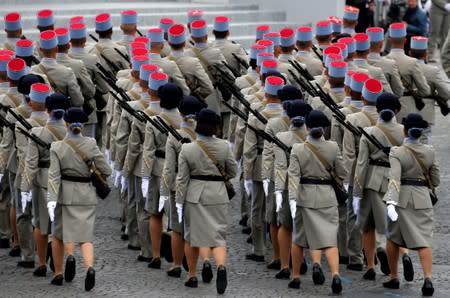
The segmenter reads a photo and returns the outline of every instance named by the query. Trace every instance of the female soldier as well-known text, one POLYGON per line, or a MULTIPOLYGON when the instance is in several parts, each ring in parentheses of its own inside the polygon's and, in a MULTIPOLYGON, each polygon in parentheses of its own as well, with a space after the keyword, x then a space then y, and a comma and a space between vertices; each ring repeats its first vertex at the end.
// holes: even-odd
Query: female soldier
MULTIPOLYGON (((88 118, 81 108, 71 108, 64 114, 67 130, 64 140, 53 143, 50 152, 50 167, 48 177, 48 210, 50 219, 53 223, 53 234, 52 247, 55 266, 55 275, 51 284, 62 285, 63 280, 62 271, 62 263, 64 255, 63 243, 69 256, 73 254, 75 243, 80 243, 85 268, 87 272, 85 282, 85 291, 91 290, 95 284, 95 272, 93 268, 94 259, 93 236, 97 199, 96 190, 91 182, 91 170, 85 161, 86 156, 92 162, 103 176, 111 175, 111 169, 97 145, 95 139, 82 136, 83 123, 87 122, 88 118)), ((72 279, 75 274, 75 265, 73 261, 69 272, 72 279)))
POLYGON ((339 275, 339 255, 337 247, 338 217, 338 206, 336 196, 332 186, 331 173, 326 169, 331 168, 340 179, 345 178, 346 172, 338 145, 334 142, 325 140, 323 136, 325 127, 329 126, 330 122, 322 112, 314 110, 306 118, 306 123, 308 130, 308 136, 304 144, 295 144, 291 151, 290 163, 288 171, 289 177, 289 201, 291 213, 294 220, 294 230, 293 241, 298 247, 297 254, 302 256, 302 248, 309 247, 312 260, 314 264, 313 269, 313 280, 315 284, 323 284, 325 280, 320 264, 321 250, 324 250, 327 258, 332 276, 332 293, 341 293, 342 285, 339 275))
POLYGON ((384 288, 399 289, 399 281, 397 275, 397 266, 399 255, 399 246, 418 250, 424 274, 424 282, 421 293, 425 296, 433 296, 434 290, 431 280, 432 250, 431 246, 433 231, 433 206, 430 195, 430 190, 434 190, 440 183, 438 163, 435 158, 435 152, 433 148, 419 142, 422 132, 428 127, 428 123, 418 114, 409 114, 403 121, 405 139, 402 146, 392 148, 389 157, 391 168, 389 185, 384 200, 387 205, 387 245, 388 259, 391 270, 391 279, 383 284, 384 288))
MULTIPOLYGON (((34 272, 34 276, 46 276, 47 269, 46 263, 48 240, 48 235, 51 234, 47 209, 47 199, 48 171, 50 164, 50 154, 48 149, 41 146, 29 139, 25 161, 25 165, 21 187, 22 192, 31 192, 33 210, 34 226, 35 226, 34 233, 36 246, 39 259, 39 266, 34 272)), ((46 98, 45 104, 49 117, 45 126, 32 128, 31 132, 46 143, 51 144, 52 142, 62 140, 65 135, 65 124, 62 118, 66 109, 70 106, 66 97, 60 93, 54 93, 46 98)))
MULTIPOLYGON (((291 239, 292 231, 292 219, 289 207, 289 200, 287 190, 288 186, 287 171, 289 164, 289 154, 277 146, 273 147, 275 162, 275 198, 277 215, 280 226, 278 233, 279 242, 281 247, 289 247, 292 243, 291 239)), ((284 107, 291 124, 289 130, 285 132, 281 132, 276 135, 283 143, 290 147, 297 143, 304 143, 307 133, 304 125, 307 114, 311 111, 311 107, 302 100, 291 100, 284 103, 284 107)), ((288 286, 294 288, 299 288, 300 284, 299 275, 300 277, 300 260, 304 257, 298 254, 298 250, 296 245, 292 244, 292 263, 294 280, 288 286)), ((286 256, 281 253, 285 250, 280 250, 282 265, 281 270, 276 274, 276 278, 281 279, 290 279, 289 262, 289 248, 286 256)), ((306 266, 306 263, 302 263, 306 266)))
POLYGON ((197 138, 195 142, 183 145, 179 157, 179 165, 176 183, 176 205, 179 222, 181 222, 184 209, 184 238, 186 242, 186 251, 189 269, 189 279, 184 285, 188 287, 198 287, 198 282, 196 276, 196 266, 200 247, 211 247, 218 268, 217 273, 216 287, 219 294, 224 293, 227 285, 227 281, 225 264, 226 258, 226 236, 229 198, 224 180, 235 177, 237 170, 237 164, 226 142, 215 137, 221 122, 220 116, 210 109, 202 109, 198 115, 196 128, 197 138), (219 166, 224 170, 219 172, 219 166))
POLYGON ((181 277, 181 266, 184 253, 184 243, 182 233, 182 225, 178 220, 175 203, 175 181, 178 168, 178 156, 181 150, 182 143, 190 143, 196 139, 195 125, 196 127, 195 115, 203 108, 207 105, 193 96, 184 96, 183 100, 179 108, 183 120, 178 131, 179 134, 186 139, 181 142, 177 140, 171 135, 168 137, 165 150, 166 154, 162 176, 161 188, 160 193, 161 197, 170 197, 169 204, 170 202, 169 226, 172 231, 172 252, 174 263, 167 272, 168 276, 181 277))

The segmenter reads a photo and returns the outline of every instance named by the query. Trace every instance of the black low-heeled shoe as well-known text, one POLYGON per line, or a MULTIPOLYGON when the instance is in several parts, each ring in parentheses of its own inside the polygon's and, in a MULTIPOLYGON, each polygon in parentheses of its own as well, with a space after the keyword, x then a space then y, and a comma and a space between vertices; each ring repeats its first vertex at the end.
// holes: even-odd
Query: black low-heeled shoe
POLYGON ((332 281, 332 286, 331 284, 332 291, 334 294, 338 294, 342 292, 342 283, 339 275, 334 275, 332 281))
POLYGON ((51 280, 51 284, 59 286, 62 286, 63 285, 63 281, 64 279, 62 274, 61 274, 54 276, 55 277, 51 280))
POLYGON ((139 262, 144 262, 148 263, 152 261, 152 260, 151 256, 150 258, 142 256, 143 255, 138 255, 136 259, 139 262))
POLYGON ((319 264, 315 263, 313 266, 313 271, 312 278, 315 285, 323 285, 325 281, 325 277, 321 268, 319 264))
POLYGON ((188 287, 193 288, 197 288, 198 286, 198 279, 196 277, 192 277, 188 279, 189 280, 185 282, 185 286, 188 287))
POLYGON ((387 255, 385 249, 381 248, 378 248, 377 251, 376 255, 377 257, 380 262, 380 269, 384 275, 389 275, 391 272, 388 262, 387 255))
POLYGON ((282 279, 289 280, 290 278, 290 270, 287 268, 283 268, 285 269, 281 269, 275 276, 276 279, 282 279))
POLYGON ((218 294, 222 294, 225 292, 227 285, 227 274, 225 266, 221 265, 219 265, 217 271, 216 287, 218 294))
POLYGON ((370 268, 370 270, 369 268, 363 276, 363 279, 368 280, 375 280, 376 278, 376 273, 374 269, 372 268, 370 268))
POLYGON ((15 246, 10 250, 9 255, 9 256, 14 257, 20 257, 21 253, 21 250, 19 246, 15 246))
POLYGON ((306 259, 303 259, 303 261, 300 267, 300 275, 304 275, 306 274, 308 270, 308 266, 306 262, 306 259))
POLYGON ((404 277, 407 282, 413 281, 414 277, 414 270, 412 262, 410 257, 406 254, 405 253, 402 257, 403 269, 404 277))
POLYGON ((205 261, 203 264, 202 273, 201 272, 202 277, 202 281, 205 283, 210 283, 213 277, 212 267, 209 261, 205 261))
POLYGON ((288 286, 289 288, 298 289, 300 288, 301 282, 299 278, 295 278, 289 282, 288 286))
POLYGON ((276 270, 280 270, 281 268, 281 262, 278 258, 277 260, 273 260, 272 262, 267 265, 267 269, 276 270))
POLYGON ((425 296, 432 296, 434 293, 434 288, 432 283, 430 279, 429 278, 425 278, 424 283, 422 289, 422 295, 425 296))
POLYGON ((33 273, 34 276, 45 277, 47 273, 47 269, 46 265, 42 265, 38 267, 33 273))
POLYGON ((74 279, 76 272, 76 262, 74 257, 72 256, 74 255, 69 255, 66 260, 64 275, 65 279, 66 282, 70 282, 74 279))
POLYGON ((161 268, 161 259, 159 258, 153 258, 149 264, 148 263, 148 268, 159 269, 161 268))
POLYGON ((398 279, 392 279, 388 281, 383 283, 383 287, 391 289, 399 289, 400 283, 398 279))
POLYGON ((85 285, 85 289, 86 291, 90 291, 95 285, 95 270, 91 267, 89 267, 87 273, 86 272, 85 285))
POLYGON ((173 277, 177 277, 177 278, 181 277, 181 269, 180 267, 177 267, 173 268, 167 271, 167 275, 173 277))

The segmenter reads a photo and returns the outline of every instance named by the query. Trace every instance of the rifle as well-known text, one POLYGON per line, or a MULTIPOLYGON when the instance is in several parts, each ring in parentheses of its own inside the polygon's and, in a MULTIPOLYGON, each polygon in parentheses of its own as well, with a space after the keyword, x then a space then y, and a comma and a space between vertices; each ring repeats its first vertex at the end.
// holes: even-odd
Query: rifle
POLYGON ((189 139, 182 136, 181 135, 172 125, 166 123, 160 116, 156 116, 156 117, 159 122, 176 140, 182 144, 188 143, 192 142, 189 139))
POLYGON ((258 111, 251 108, 251 104, 246 100, 244 96, 234 82, 234 79, 230 77, 228 73, 225 72, 216 65, 213 66, 218 70, 221 75, 222 80, 221 81, 227 86, 223 86, 225 87, 238 99, 240 103, 262 123, 267 125, 267 119, 260 113, 258 111))
POLYGON ((143 111, 137 111, 138 114, 142 116, 145 120, 146 121, 147 121, 151 124, 158 130, 163 134, 167 136, 168 136, 169 132, 162 126, 162 124, 157 121, 154 120, 150 117, 143 111))
POLYGON ((225 67, 230 70, 232 74, 236 77, 237 77, 241 76, 240 72, 232 67, 227 63, 224 61, 222 62, 225 67))
POLYGON ((310 81, 314 80, 314 77, 310 74, 308 70, 302 67, 298 61, 292 60, 287 61, 298 71, 298 73, 302 75, 306 80, 310 81))
POLYGON ((320 52, 316 45, 313 44, 312 47, 312 49, 316 56, 322 61, 323 61, 323 56, 320 52))
POLYGON ((232 55, 245 70, 246 70, 250 67, 248 63, 239 57, 234 53, 232 53, 232 55))
MULTIPOLYGON (((26 120, 22 115, 16 113, 12 107, 5 105, 4 105, 0 103, 0 108, 6 111, 7 111, 28 130, 31 130, 33 126, 29 123, 26 120)), ((6 118, 5 119, 6 121, 6 118)))
POLYGON ((117 94, 111 91, 108 92, 115 98, 122 109, 126 111, 131 115, 141 122, 145 122, 145 120, 141 115, 137 113, 137 111, 132 108, 125 99, 121 99, 117 94))
POLYGON ((143 37, 144 36, 139 29, 136 29, 137 32, 139 36, 143 37))
POLYGON ((117 80, 117 79, 112 72, 105 69, 101 64, 97 62, 96 65, 98 69, 105 77, 109 78, 114 82, 118 81, 117 80))
MULTIPOLYGON (((111 60, 101 53, 100 54, 100 55, 110 67, 112 69, 116 72, 120 71, 120 67, 119 67, 113 62, 111 60)), ((98 42, 98 39, 96 37, 91 34, 88 35, 96 42, 98 42)))
POLYGON ((409 93, 410 93, 414 100, 415 104, 416 107, 419 111, 423 109, 425 105, 422 98, 421 98, 413 88, 411 84, 409 84, 408 80, 407 82, 403 76, 400 76, 401 78, 402 83, 409 93))
POLYGON ((306 91, 310 96, 314 97, 318 96, 317 91, 317 90, 311 88, 311 86, 309 85, 307 80, 304 80, 300 78, 290 69, 288 69, 288 71, 294 79, 304 91, 306 91))
POLYGON ((130 56, 129 58, 128 54, 125 54, 121 52, 121 51, 116 48, 113 49, 125 60, 129 63, 131 63, 130 60, 130 56))
POLYGON ((246 126, 251 130, 257 135, 264 139, 266 141, 274 144, 280 148, 284 151, 288 153, 290 153, 291 149, 292 148, 283 143, 280 139, 275 136, 272 136, 264 131, 264 130, 259 129, 247 123, 248 118, 246 114, 224 101, 222 101, 224 105, 228 107, 235 114, 246 122, 246 126))

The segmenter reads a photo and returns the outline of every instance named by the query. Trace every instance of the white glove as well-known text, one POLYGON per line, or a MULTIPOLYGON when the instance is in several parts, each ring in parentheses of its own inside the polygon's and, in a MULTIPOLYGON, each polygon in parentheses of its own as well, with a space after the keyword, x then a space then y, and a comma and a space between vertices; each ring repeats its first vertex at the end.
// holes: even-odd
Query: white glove
POLYGON ((269 187, 270 179, 264 179, 263 182, 263 187, 266 198, 267 197, 269 193, 269 187))
POLYGON ((424 10, 428 12, 429 11, 430 11, 432 3, 431 0, 429 0, 425 3, 424 8, 424 10))
POLYGON ((54 221, 55 215, 56 202, 55 201, 51 201, 47 203, 48 212, 51 223, 52 222, 54 221))
POLYGON ((143 198, 147 198, 148 196, 150 181, 150 179, 148 178, 143 178, 142 181, 141 187, 143 198))
POLYGON ((281 210, 283 198, 282 196, 282 192, 280 191, 276 191, 275 194, 276 208, 276 212, 279 212, 281 210))
POLYGON ((450 3, 447 3, 445 6, 445 10, 448 12, 450 12, 450 3))
POLYGON ((128 188, 128 183, 129 181, 127 177, 123 177, 121 173, 121 191, 119 192, 124 193, 128 188))
POLYGON ((183 204, 179 203, 176 203, 176 207, 178 218, 179 223, 182 223, 183 209, 183 204))
POLYGON ((354 214, 359 217, 360 205, 361 198, 357 197, 353 197, 352 205, 354 214))
POLYGON ((229 149, 232 151, 230 152, 234 152, 235 144, 233 142, 227 141, 229 149))
POLYGON ((116 171, 116 173, 114 183, 114 187, 119 188, 120 183, 121 181, 122 175, 120 171, 116 171))
POLYGON ((390 219, 394 222, 397 221, 398 217, 398 215, 395 209, 395 206, 391 204, 390 204, 388 205, 387 206, 387 214, 390 219))
POLYGON ((112 160, 111 159, 110 150, 106 149, 105 148, 104 156, 105 154, 105 159, 108 161, 112 160))
POLYGON ((21 198, 22 208, 22 212, 25 212, 26 207, 28 202, 31 202, 32 198, 31 196, 31 192, 21 192, 21 198))
POLYGON ((160 196, 159 200, 158 211, 159 212, 160 212, 164 209, 165 203, 168 199, 170 197, 166 196, 160 196))
POLYGON ((289 203, 291 214, 292 219, 294 220, 296 216, 296 212, 297 208, 296 201, 295 199, 291 199, 290 198, 289 203))
POLYGON ((344 183, 343 186, 344 188, 348 193, 349 183, 344 183))
POLYGON ((245 180, 244 183, 244 187, 246 192, 248 196, 251 196, 252 195, 253 185, 253 181, 251 180, 245 180))

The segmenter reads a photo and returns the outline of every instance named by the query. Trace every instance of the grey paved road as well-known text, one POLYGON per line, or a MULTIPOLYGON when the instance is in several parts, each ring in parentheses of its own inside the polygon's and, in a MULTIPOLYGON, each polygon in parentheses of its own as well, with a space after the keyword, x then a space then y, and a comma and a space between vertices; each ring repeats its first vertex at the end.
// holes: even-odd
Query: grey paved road
MULTIPOLYGON (((81 266, 82 262, 77 249, 77 275, 72 283, 68 283, 61 287, 50 286, 51 274, 44 278, 33 277, 32 270, 16 268, 17 258, 12 258, 7 255, 8 250, 0 249, 0 297, 183 297, 216 297, 215 280, 210 284, 199 283, 199 289, 186 289, 183 284, 187 275, 184 271, 180 280, 166 277, 165 271, 170 265, 163 262, 162 270, 147 269, 146 264, 135 262, 136 252, 126 250, 127 243, 120 240, 117 193, 98 205, 95 247, 96 257, 95 266, 97 273, 97 286, 89 293, 84 292, 84 273, 81 266)), ((302 279, 302 285, 300 290, 287 289, 287 281, 281 281, 274 278, 275 272, 267 270, 264 264, 257 264, 245 260, 245 254, 249 252, 250 247, 245 242, 246 236, 240 233, 241 228, 238 224, 238 200, 233 200, 231 206, 231 215, 228 234, 229 252, 228 268, 229 284, 225 297, 324 297, 332 295, 330 285, 331 280, 326 262, 323 262, 327 280, 324 286, 313 286, 310 271, 302 279)), ((449 118, 443 118, 437 110, 437 125, 433 130, 433 143, 437 150, 441 169, 441 186, 438 191, 440 201, 435 209, 434 256, 434 276, 433 280, 436 290, 435 297, 450 297, 449 235, 450 223, 449 186, 450 157, 449 134, 449 118)), ((344 286, 342 297, 419 297, 423 279, 416 252, 412 252, 416 274, 414 282, 409 283, 402 281, 400 290, 385 291, 381 284, 385 277, 378 276, 377 281, 371 282, 361 280, 361 273, 350 272, 341 267, 344 286)), ((266 260, 271 257, 267 253, 266 260)))

